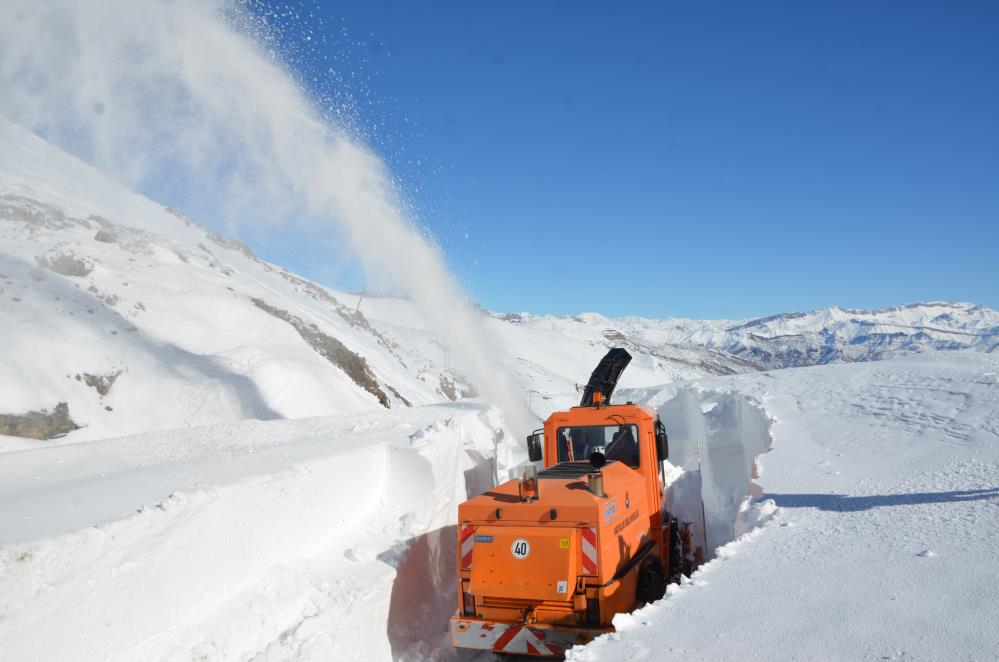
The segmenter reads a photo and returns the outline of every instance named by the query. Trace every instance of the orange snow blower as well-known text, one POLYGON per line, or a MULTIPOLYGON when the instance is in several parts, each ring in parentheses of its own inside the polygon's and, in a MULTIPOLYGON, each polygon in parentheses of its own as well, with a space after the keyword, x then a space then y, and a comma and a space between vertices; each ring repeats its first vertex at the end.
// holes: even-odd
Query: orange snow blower
POLYGON ((610 405, 610 397, 631 356, 622 348, 609 351, 593 372, 579 407, 552 414, 538 431, 526 438, 530 461, 545 465, 539 473, 533 464, 523 468, 520 480, 511 480, 459 505, 458 546, 458 610, 450 620, 450 636, 455 647, 534 656, 559 656, 571 647, 613 630, 612 617, 663 597, 667 581, 678 581, 682 572, 689 573, 702 551, 692 549, 688 527, 670 515, 666 507, 663 463, 669 451, 666 431, 655 410, 633 403, 610 405))

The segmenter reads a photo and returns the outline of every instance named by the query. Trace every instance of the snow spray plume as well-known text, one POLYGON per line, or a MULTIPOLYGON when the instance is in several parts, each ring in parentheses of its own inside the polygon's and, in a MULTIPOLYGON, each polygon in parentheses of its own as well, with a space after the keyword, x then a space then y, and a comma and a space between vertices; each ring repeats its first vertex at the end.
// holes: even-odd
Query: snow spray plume
POLYGON ((266 45, 270 37, 265 25, 230 2, 219 0, 14 0, 6 4, 0 27, 0 112, 132 185, 181 178, 199 188, 217 191, 215 204, 234 218, 287 218, 292 215, 335 220, 372 280, 407 292, 420 308, 430 329, 448 346, 454 364, 477 384, 484 398, 501 407, 513 428, 522 432, 533 423, 518 386, 494 364, 481 315, 471 307, 447 269, 439 249, 424 238, 402 210, 401 197, 381 159, 341 129, 322 120, 317 107, 266 45))

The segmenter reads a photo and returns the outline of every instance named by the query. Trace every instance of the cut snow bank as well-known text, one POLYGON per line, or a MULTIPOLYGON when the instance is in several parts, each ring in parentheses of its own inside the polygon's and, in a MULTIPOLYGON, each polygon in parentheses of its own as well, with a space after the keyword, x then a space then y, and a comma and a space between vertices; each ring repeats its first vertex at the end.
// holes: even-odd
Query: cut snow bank
POLYGON ((667 478, 669 482, 667 501, 670 511, 681 520, 694 523, 694 544, 704 547, 705 559, 712 558, 716 549, 746 532, 768 516, 769 508, 754 505, 751 500, 762 495, 762 488, 753 481, 761 475, 757 457, 772 450, 773 440, 770 432, 771 420, 757 399, 741 394, 713 392, 694 388, 683 388, 670 400, 658 408, 669 434, 669 462, 673 465, 667 478))
POLYGON ((453 525, 458 503, 493 484, 496 473, 506 468, 493 459, 504 437, 495 411, 472 403, 330 418, 245 423, 5 453, 0 472, 0 660, 143 659, 389 659, 444 631, 432 618, 413 618, 412 604, 418 594, 453 607, 453 525))

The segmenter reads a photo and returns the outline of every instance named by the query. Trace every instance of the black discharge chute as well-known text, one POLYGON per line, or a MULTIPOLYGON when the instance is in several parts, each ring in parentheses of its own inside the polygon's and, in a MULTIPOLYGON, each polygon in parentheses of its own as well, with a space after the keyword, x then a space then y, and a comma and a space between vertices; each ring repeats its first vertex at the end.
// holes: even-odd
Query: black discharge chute
POLYGON ((623 348, 612 348, 603 358, 595 368, 583 393, 580 406, 593 406, 594 393, 599 391, 603 396, 604 404, 610 404, 611 396, 623 371, 628 365, 633 357, 623 348))

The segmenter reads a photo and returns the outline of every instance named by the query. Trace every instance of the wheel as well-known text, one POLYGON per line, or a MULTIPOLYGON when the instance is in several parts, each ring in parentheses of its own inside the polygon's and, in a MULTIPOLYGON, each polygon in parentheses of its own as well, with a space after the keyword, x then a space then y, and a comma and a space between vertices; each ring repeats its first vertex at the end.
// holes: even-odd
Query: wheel
POLYGON ((669 534, 669 582, 679 584, 681 580, 683 565, 683 548, 679 530, 679 521, 675 518, 670 519, 669 534))
POLYGON ((653 556, 642 563, 637 580, 636 595, 637 601, 648 604, 664 597, 666 585, 662 561, 657 557, 653 556))

